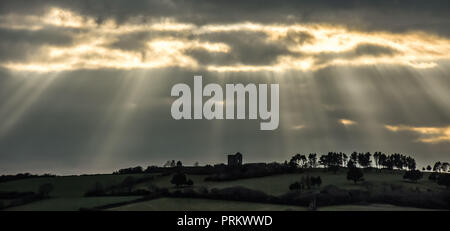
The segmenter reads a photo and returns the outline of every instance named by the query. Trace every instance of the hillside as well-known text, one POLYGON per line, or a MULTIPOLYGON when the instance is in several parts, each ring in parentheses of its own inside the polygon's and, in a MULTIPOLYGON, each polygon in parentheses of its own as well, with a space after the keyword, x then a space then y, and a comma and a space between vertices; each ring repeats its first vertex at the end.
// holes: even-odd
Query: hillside
MULTIPOLYGON (((211 210, 307 210, 306 206, 301 206, 246 202, 229 201, 224 205, 220 200, 202 199, 163 198, 145 201, 138 201, 143 200, 144 196, 136 195, 84 197, 85 193, 90 190, 97 184, 101 184, 104 188, 113 187, 122 183, 128 176, 138 180, 132 186, 130 191, 147 190, 149 186, 166 189, 170 192, 176 192, 180 190, 171 184, 172 174, 154 174, 126 174, 122 175, 112 174, 85 176, 70 176, 24 179, 0 183, 0 192, 38 192, 39 186, 45 183, 51 183, 54 189, 49 193, 50 198, 8 208, 8 210, 75 210, 93 208, 107 208, 113 210, 203 210, 207 208, 211 210), (141 183, 138 179, 142 179, 141 183)), ((356 190, 376 192, 382 192, 388 190, 402 190, 402 192, 427 193, 434 193, 446 192, 445 188, 427 179, 430 173, 425 173, 423 178, 415 183, 403 180, 403 171, 368 169, 364 170, 364 181, 356 184, 346 179, 346 169, 341 169, 335 173, 319 169, 309 169, 303 173, 280 174, 268 176, 234 180, 230 181, 204 181, 209 175, 200 175, 188 174, 187 178, 192 179, 195 184, 191 187, 183 187, 181 190, 190 190, 194 191, 224 189, 236 187, 240 187, 264 193, 270 196, 280 197, 290 193, 289 185, 305 176, 320 176, 323 182, 320 187, 314 187, 302 191, 303 194, 316 193, 331 185, 343 190, 356 190)), ((358 205, 323 206, 317 210, 416 210, 412 208, 385 205, 379 206, 366 204, 358 205)), ((13 200, 3 200, 2 204, 6 205, 13 200)))

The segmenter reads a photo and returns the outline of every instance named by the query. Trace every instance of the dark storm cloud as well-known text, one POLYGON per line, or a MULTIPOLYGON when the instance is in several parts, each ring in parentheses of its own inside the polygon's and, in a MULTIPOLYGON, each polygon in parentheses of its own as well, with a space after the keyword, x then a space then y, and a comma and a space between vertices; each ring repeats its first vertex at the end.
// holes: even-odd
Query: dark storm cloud
POLYGON ((313 40, 313 36, 305 32, 289 33, 287 37, 282 41, 269 41, 266 33, 260 32, 250 32, 246 31, 234 32, 222 32, 197 35, 189 32, 153 32, 137 32, 120 35, 112 42, 107 46, 114 49, 130 50, 133 51, 141 51, 146 49, 147 43, 153 39, 162 39, 167 38, 193 40, 197 40, 204 42, 223 43, 230 47, 229 52, 219 52, 209 51, 202 48, 192 48, 183 52, 187 55, 190 56, 203 65, 233 65, 237 64, 252 65, 266 65, 273 64, 280 55, 286 55, 301 56, 301 54, 289 51, 287 45, 297 42, 297 44, 313 40))
POLYGON ((146 41, 147 43, 149 39, 154 38, 151 33, 147 32, 139 32, 137 33, 127 34, 119 36, 116 40, 109 44, 109 48, 117 49, 139 51, 143 50, 146 46, 146 41))
MULTIPOLYGON (((239 64, 244 69, 273 65, 278 68, 319 69, 336 63, 353 64, 360 64, 357 58, 364 56, 379 57, 391 56, 390 59, 379 60, 383 62, 414 66, 419 68, 434 66, 436 59, 443 58, 448 54, 447 40, 439 38, 430 39, 431 35, 422 32, 410 34, 409 40, 402 38, 401 33, 394 34, 378 32, 364 33, 365 30, 371 30, 371 21, 361 21, 363 27, 355 25, 359 20, 350 20, 342 23, 344 27, 337 27, 347 17, 333 16, 327 22, 328 11, 338 12, 347 10, 352 18, 359 18, 362 12, 369 14, 379 14, 381 20, 384 7, 393 7, 384 1, 377 4, 345 1, 338 4, 324 1, 317 3, 288 2, 284 5, 278 6, 272 1, 268 5, 244 3, 237 10, 221 1, 199 4, 195 15, 191 12, 195 5, 189 1, 140 1, 129 3, 122 1, 82 1, 78 2, 66 1, 46 1, 39 7, 32 2, 27 6, 36 10, 20 10, 20 2, 3 2, 2 8, 5 12, 0 21, 6 40, 2 45, 4 65, 21 70, 48 70, 50 66, 62 70, 81 68, 108 68, 114 65, 118 68, 129 68, 173 66, 210 66, 210 70, 224 68, 239 70, 239 64), (67 39, 76 41, 78 46, 73 46, 68 49, 52 49, 56 46, 67 45, 67 39), (39 21, 41 28, 35 31, 33 21, 39 21), (150 43, 155 40, 165 40, 165 45, 150 43), (237 11, 246 11, 238 19, 234 17, 237 11), (43 45, 49 45, 51 49, 40 51, 43 45), (299 19, 307 9, 307 19, 299 19), (48 14, 43 13, 40 7, 44 7, 48 14), (30 29, 17 31, 17 27, 30 29), (222 45, 226 49, 214 49, 222 45), (308 24, 308 22, 331 24, 308 24), (317 16, 324 14, 324 20, 317 16), (115 23, 110 21, 105 19, 115 19, 115 23), (176 26, 186 26, 178 30, 176 26), (283 32, 282 27, 289 29, 283 32), (331 41, 328 45, 327 37, 331 41)), ((400 12, 394 15, 408 15, 408 10, 419 10, 406 7, 404 14, 400 12)), ((390 30, 391 23, 386 23, 381 30, 390 30)), ((443 15, 438 22, 445 23, 447 19, 443 15)), ((424 21, 429 19, 423 16, 424 21)))
POLYGON ((282 41, 289 45, 295 45, 307 43, 310 43, 314 41, 314 36, 307 32, 301 31, 288 31, 286 37, 282 41))
POLYGON ((107 0, 93 1, 89 0, 71 1, 54 1, 13 0, 0 2, 0 9, 1 13, 19 12, 26 14, 34 13, 39 14, 49 7, 54 6, 68 8, 85 15, 93 16, 100 23, 109 18, 113 18, 120 22, 126 21, 130 17, 141 15, 150 18, 171 17, 184 22, 192 22, 197 24, 222 23, 249 21, 268 23, 293 22, 308 22, 342 24, 361 29, 374 30, 406 31, 411 30, 425 30, 448 36, 450 26, 450 2, 443 0, 422 1, 418 0, 410 1, 406 0, 390 1, 392 0, 369 1, 346 0, 338 1, 330 0, 308 1, 264 1, 264 5, 258 0, 244 1, 223 1, 191 0, 187 1, 167 0, 152 1, 144 0, 129 1, 107 0))
POLYGON ((185 32, 161 31, 142 31, 138 32, 127 33, 121 34, 114 38, 112 42, 106 45, 110 48, 133 51, 140 51, 146 49, 146 43, 153 39, 164 38, 172 38, 185 39, 189 39, 195 37, 191 34, 193 33, 185 32))
POLYGON ((269 41, 266 34, 261 32, 226 32, 220 33, 208 34, 200 36, 200 41, 217 42, 226 44, 230 47, 230 51, 226 53, 214 52, 209 52, 203 49, 192 49, 187 51, 186 53, 194 58, 198 61, 203 64, 228 65, 236 64, 253 65, 266 65, 273 64, 280 55, 300 55, 293 52, 289 51, 286 45, 277 41, 269 41))
POLYGON ((33 45, 43 45, 43 44, 59 46, 70 45, 73 41, 73 37, 72 39, 73 34, 63 31, 62 32, 60 28, 56 29, 44 29, 35 31, 25 30, 12 30, 4 29, 0 28, 1 40, 2 43, 29 43, 33 45))
POLYGON ((45 45, 50 45, 58 47, 68 46, 74 44, 74 37, 75 33, 71 30, 66 29, 46 28, 38 30, 12 29, 8 29, 0 28, 0 61, 6 60, 13 61, 27 59, 28 56, 38 53, 40 48, 45 45))
POLYGON ((315 55, 316 61, 317 64, 326 63, 334 59, 349 59, 349 60, 364 56, 367 57, 391 56, 402 53, 391 47, 367 43, 363 43, 358 45, 354 48, 348 51, 340 52, 323 52, 319 54, 315 55))
MULTIPOLYGON (((307 32, 301 32, 289 31, 286 36, 279 40, 273 41, 269 40, 267 34, 262 32, 256 32, 241 31, 237 32, 226 32, 212 33, 197 35, 187 32, 137 32, 120 35, 107 46, 114 49, 141 51, 146 49, 147 42, 153 39, 169 38, 186 39, 197 39, 204 42, 222 43, 228 45, 231 49, 227 52, 219 52, 209 51, 202 48, 192 48, 183 52, 187 55, 190 56, 203 65, 235 65, 239 64, 246 65, 270 65, 277 61, 279 56, 285 56, 300 57, 304 56, 301 52, 291 52, 287 46, 298 45, 314 42, 315 37, 307 32)), ((384 56, 391 56, 397 54, 401 54, 401 52, 392 47, 367 43, 361 43, 349 51, 337 52, 323 52, 314 56, 316 64, 326 63, 334 59, 354 59, 363 56, 371 56, 375 57, 384 56)))
POLYGON ((352 52, 354 56, 365 56, 363 55, 373 56, 392 55, 398 53, 398 51, 393 48, 387 46, 383 46, 372 44, 358 44, 360 45, 356 46, 352 52))

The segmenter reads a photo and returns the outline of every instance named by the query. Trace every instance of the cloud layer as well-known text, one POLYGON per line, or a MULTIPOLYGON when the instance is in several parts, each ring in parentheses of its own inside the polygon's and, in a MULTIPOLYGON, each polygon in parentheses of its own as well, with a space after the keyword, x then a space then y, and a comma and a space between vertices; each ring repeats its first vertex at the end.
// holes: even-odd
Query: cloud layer
POLYGON ((180 67, 192 69, 224 72, 235 71, 283 71, 290 70, 313 71, 330 66, 340 65, 349 66, 388 64, 411 66, 415 68, 431 68, 436 66, 438 61, 447 60, 450 56, 450 39, 436 35, 419 32, 398 33, 390 32, 353 30, 341 25, 334 25, 314 23, 298 23, 282 24, 245 22, 237 23, 196 25, 190 22, 178 22, 175 17, 167 17, 162 19, 146 21, 144 16, 129 16, 126 21, 119 22, 108 18, 98 22, 95 17, 79 14, 69 9, 51 7, 39 15, 23 15, 12 13, 0 16, 0 28, 2 32, 2 66, 12 70, 50 72, 83 69, 95 69, 108 68, 123 69, 180 67))

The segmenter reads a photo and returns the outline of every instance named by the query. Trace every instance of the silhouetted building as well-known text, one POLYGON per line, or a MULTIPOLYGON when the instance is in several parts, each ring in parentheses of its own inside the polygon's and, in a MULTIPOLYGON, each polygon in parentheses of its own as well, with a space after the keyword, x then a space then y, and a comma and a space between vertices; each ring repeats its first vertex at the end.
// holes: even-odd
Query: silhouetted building
POLYGON ((233 167, 242 166, 242 154, 238 152, 236 154, 232 155, 228 155, 228 166, 233 167))

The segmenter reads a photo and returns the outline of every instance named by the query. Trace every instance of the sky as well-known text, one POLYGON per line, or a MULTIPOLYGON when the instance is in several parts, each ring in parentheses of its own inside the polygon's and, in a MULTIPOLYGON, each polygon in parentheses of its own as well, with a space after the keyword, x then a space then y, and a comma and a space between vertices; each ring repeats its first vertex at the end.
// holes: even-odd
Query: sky
POLYGON ((421 167, 438 161, 450 161, 450 1, 355 1, 255 1, 158 0, 150 1, 89 0, 67 1, 1 0, 0 5, 0 174, 12 174, 21 172, 65 174, 104 173, 131 166, 163 165, 167 160, 180 160, 186 165, 224 163, 228 154, 242 152, 244 162, 282 162, 297 153, 366 152, 402 153, 413 156, 421 167), (233 84, 280 84, 280 120, 278 130, 260 131, 259 120, 174 120, 170 114, 172 102, 177 98, 170 96, 172 86, 178 83, 193 85, 193 75, 202 75, 204 83, 233 84))

